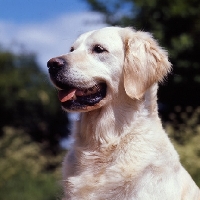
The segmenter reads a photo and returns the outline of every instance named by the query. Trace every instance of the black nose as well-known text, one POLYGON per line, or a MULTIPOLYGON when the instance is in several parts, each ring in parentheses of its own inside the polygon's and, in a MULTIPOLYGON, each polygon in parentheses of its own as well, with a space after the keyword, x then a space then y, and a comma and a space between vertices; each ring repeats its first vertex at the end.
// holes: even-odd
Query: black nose
POLYGON ((50 59, 47 63, 47 68, 48 66, 49 70, 58 70, 58 68, 63 67, 66 63, 66 61, 64 59, 58 57, 50 59))

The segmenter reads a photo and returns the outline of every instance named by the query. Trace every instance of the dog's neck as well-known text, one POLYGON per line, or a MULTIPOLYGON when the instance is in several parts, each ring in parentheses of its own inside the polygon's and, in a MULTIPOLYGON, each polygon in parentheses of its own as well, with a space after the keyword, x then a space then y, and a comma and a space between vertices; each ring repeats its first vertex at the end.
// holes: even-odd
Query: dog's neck
POLYGON ((130 125, 132 129, 133 129, 139 125, 140 126, 148 120, 150 119, 153 120, 154 118, 154 123, 156 122, 161 123, 158 117, 157 108, 157 85, 155 84, 149 88, 146 92, 144 96, 141 100, 133 100, 129 98, 122 100, 125 103, 115 101, 111 103, 111 102, 104 106, 99 109, 93 111, 87 112, 82 114, 80 124, 76 134, 76 141, 78 144, 78 146, 87 147, 97 149, 97 147, 105 147, 109 145, 117 144, 121 138, 127 134, 126 130, 130 130, 130 125), (111 140, 113 144, 108 144, 111 140))

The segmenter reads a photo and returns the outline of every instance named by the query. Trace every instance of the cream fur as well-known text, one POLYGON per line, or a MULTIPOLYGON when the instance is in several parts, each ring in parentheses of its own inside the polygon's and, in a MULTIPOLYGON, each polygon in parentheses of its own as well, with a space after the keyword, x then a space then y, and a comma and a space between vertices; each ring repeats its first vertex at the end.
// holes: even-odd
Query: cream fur
POLYGON ((107 85, 107 95, 98 105, 88 108, 88 110, 83 110, 78 130, 74 135, 75 141, 71 149, 63 162, 63 183, 65 194, 64 200, 200 200, 200 191, 190 176, 180 164, 179 157, 163 128, 160 120, 158 116, 157 105, 157 83, 163 80, 164 78, 171 69, 171 65, 168 60, 166 51, 161 48, 149 33, 142 32, 127 28, 110 27, 86 33, 80 36, 73 45, 74 51, 61 57, 67 61, 69 69, 65 77, 74 84, 91 86, 95 82, 104 81, 107 85), (91 53, 91 47, 95 44, 99 44, 108 50, 106 53, 98 54, 91 53))

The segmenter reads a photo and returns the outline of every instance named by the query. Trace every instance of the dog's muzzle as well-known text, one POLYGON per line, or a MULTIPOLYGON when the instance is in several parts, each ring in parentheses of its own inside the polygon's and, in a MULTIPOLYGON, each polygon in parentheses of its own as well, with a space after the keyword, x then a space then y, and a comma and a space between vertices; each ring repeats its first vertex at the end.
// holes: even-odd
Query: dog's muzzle
POLYGON ((68 72, 67 69, 67 63, 63 58, 57 57, 58 58, 54 58, 50 59, 47 63, 47 67, 49 68, 49 73, 52 81, 57 88, 58 90, 58 97, 61 102, 63 107, 68 110, 86 110, 88 106, 94 106, 99 103, 102 99, 106 97, 106 87, 107 89, 106 83, 102 83, 94 84, 91 88, 91 85, 88 89, 88 87, 84 85, 81 87, 77 87, 74 83, 73 85, 73 80, 69 83, 65 76, 62 74, 68 72))

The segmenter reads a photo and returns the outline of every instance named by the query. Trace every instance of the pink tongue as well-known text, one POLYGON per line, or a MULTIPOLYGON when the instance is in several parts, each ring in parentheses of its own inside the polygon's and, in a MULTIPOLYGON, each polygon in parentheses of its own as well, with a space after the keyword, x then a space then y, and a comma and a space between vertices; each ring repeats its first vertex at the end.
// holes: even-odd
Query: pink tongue
POLYGON ((58 97, 61 102, 65 102, 69 100, 75 95, 76 89, 70 89, 72 90, 67 91, 69 90, 60 90, 58 93, 58 97))

